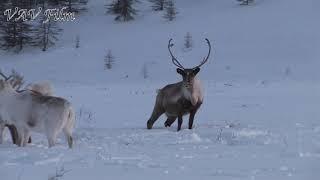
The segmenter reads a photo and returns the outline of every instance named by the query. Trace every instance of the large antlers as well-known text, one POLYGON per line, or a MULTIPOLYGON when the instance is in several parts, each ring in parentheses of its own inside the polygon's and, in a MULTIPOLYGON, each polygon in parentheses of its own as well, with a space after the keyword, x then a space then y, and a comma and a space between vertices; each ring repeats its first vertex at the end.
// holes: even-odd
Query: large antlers
MULTIPOLYGON (((171 47, 175 45, 172 42, 171 44, 172 39, 170 39, 168 45, 168 49, 172 58, 172 60, 173 64, 179 68, 184 69, 185 69, 182 65, 174 56, 171 50, 171 47)), ((198 68, 199 68, 208 61, 211 51, 211 46, 210 42, 207 38, 205 39, 209 47, 209 51, 207 57, 204 58, 203 61, 201 61, 200 65, 197 66, 191 69, 198 68)))
POLYGON ((0 71, 0 77, 1 75, 4 79, 4 80, 9 82, 13 88, 17 91, 19 91, 19 90, 24 83, 24 77, 20 74, 14 70, 13 69, 10 76, 7 76, 1 72, 1 69, 0 71))
POLYGON ((18 91, 19 91, 22 86, 24 83, 24 77, 20 74, 14 70, 12 70, 12 72, 11 76, 13 77, 11 81, 10 79, 10 85, 11 83, 12 87, 18 91))
POLYGON ((210 42, 206 37, 205 41, 206 40, 209 47, 209 51, 207 57, 205 57, 201 63, 199 63, 201 64, 195 67, 196 69, 198 67, 199 68, 208 61, 211 51, 211 46, 210 42))
POLYGON ((2 73, 1 69, 0 71, 0 75, 5 79, 3 80, 7 81, 13 77, 11 74, 9 77, 8 77, 2 73))
POLYGON ((180 68, 185 69, 181 64, 174 56, 171 51, 171 47, 175 45, 173 44, 171 44, 172 39, 170 39, 168 45, 168 49, 172 58, 172 61, 174 65, 180 68))

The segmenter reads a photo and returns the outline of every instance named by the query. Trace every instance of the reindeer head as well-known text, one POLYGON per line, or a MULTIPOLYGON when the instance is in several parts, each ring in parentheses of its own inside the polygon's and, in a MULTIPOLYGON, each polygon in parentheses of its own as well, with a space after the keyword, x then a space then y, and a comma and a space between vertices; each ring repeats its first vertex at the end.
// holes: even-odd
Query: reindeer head
POLYGON ((4 88, 8 89, 13 89, 17 91, 20 89, 24 82, 23 80, 23 76, 22 76, 14 70, 12 70, 12 72, 10 76, 8 76, 4 75, 0 70, 0 75, 3 79, 1 81, 0 85, 0 89, 4 89, 4 88))
POLYGON ((178 73, 182 76, 183 80, 183 86, 189 89, 193 87, 193 85, 195 77, 200 70, 200 67, 207 62, 211 52, 211 45, 209 40, 208 39, 204 39, 206 40, 209 47, 209 51, 208 54, 198 66, 191 68, 184 68, 182 64, 175 58, 171 50, 171 48, 174 44, 171 43, 172 39, 170 39, 168 45, 168 47, 170 54, 171 55, 173 64, 178 67, 177 69, 177 73, 178 73))
POLYGON ((12 90, 13 92, 14 90, 9 82, 2 79, 0 79, 0 92, 9 90, 10 92, 12 90))
POLYGON ((177 73, 178 73, 182 76, 183 80, 183 84, 187 89, 192 88, 193 83, 196 75, 200 70, 200 68, 190 69, 185 69, 177 68, 177 73))

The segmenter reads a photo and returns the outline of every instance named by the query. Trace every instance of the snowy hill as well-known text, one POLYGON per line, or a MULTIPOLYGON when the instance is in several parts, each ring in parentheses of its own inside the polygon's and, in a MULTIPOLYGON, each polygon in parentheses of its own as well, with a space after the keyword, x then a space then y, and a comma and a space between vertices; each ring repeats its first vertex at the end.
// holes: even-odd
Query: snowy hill
POLYGON ((43 135, 33 134, 34 142, 25 148, 18 148, 12 145, 7 132, 6 142, 0 146, 0 180, 20 179, 25 180, 47 179, 63 167, 68 171, 61 179, 83 180, 90 179, 197 179, 297 179, 316 179, 320 177, 320 84, 320 50, 319 0, 258 0, 251 6, 240 6, 236 0, 175 0, 178 13, 177 19, 170 23, 163 19, 163 13, 151 11, 150 2, 142 1, 135 6, 140 10, 135 20, 127 23, 116 23, 113 16, 105 15, 105 0, 91 0, 88 5, 89 11, 78 17, 76 21, 63 24, 64 33, 56 47, 44 52, 37 50, 28 51, 18 54, 13 54, 0 51, 0 63, 1 69, 8 72, 13 68, 24 75, 27 83, 42 80, 50 80, 54 85, 57 96, 66 97, 74 104, 77 114, 77 127, 75 131, 75 148, 71 150, 67 149, 65 140, 61 138, 57 146, 48 150, 46 139, 43 135), (157 89, 181 79, 171 61, 167 47, 169 38, 174 38, 175 45, 173 48, 178 59, 185 65, 190 67, 198 64, 207 53, 207 47, 204 37, 211 40, 214 50, 208 64, 204 65, 199 75, 205 87, 205 101, 195 120, 195 129, 186 131, 187 117, 184 118, 183 131, 176 133, 176 123, 169 129, 164 128, 164 116, 157 121, 153 130, 146 130, 146 122, 150 115, 154 104, 157 89), (110 49, 115 57, 115 67, 110 70, 104 70, 104 57, 110 49), (194 45, 190 52, 183 49, 184 37, 187 32, 191 33, 194 45), (76 35, 80 35, 80 49, 74 49, 76 35), (142 73, 145 66, 149 78, 144 79, 142 73))
POLYGON ((283 79, 286 68, 290 68, 292 73, 290 79, 305 80, 318 79, 319 53, 319 26, 316 20, 320 13, 314 9, 320 4, 315 1, 308 1, 304 3, 298 0, 258 0, 254 6, 239 6, 236 1, 209 0, 196 3, 191 0, 177 1, 178 18, 173 22, 166 22, 162 17, 163 13, 155 13, 150 10, 150 3, 144 2, 137 5, 140 12, 136 20, 128 23, 118 23, 113 21, 113 16, 105 16, 105 0, 89 2, 89 12, 83 16, 78 17, 76 21, 63 24, 65 32, 57 48, 45 53, 36 50, 19 55, 5 54, 0 57, 5 69, 14 67, 23 73, 29 80, 46 79, 61 81, 94 82, 117 81, 129 74, 129 81, 142 80, 141 71, 145 62, 148 66, 151 80, 177 79, 166 48, 169 38, 173 38, 176 43, 176 54, 185 64, 191 66, 196 64, 206 55, 207 49, 204 38, 209 38, 212 42, 215 50, 210 63, 201 74, 203 78, 216 81, 259 80, 276 80, 283 79), (111 72, 103 71, 103 59, 106 54, 106 49, 111 49, 116 59, 116 68, 111 72), (183 38, 187 32, 191 33, 195 46, 190 52, 183 52, 183 38), (80 36, 80 49, 74 49, 76 35, 80 36), (37 71, 30 70, 37 67, 37 71), (162 74, 168 74, 165 78, 162 74))

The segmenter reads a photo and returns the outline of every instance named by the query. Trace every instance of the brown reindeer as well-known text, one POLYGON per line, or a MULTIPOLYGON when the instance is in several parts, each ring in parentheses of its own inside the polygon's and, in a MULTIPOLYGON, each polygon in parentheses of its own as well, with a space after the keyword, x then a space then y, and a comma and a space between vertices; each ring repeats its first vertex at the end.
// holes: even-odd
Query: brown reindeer
POLYGON ((183 80, 180 82, 174 84, 170 84, 159 90, 158 94, 156 98, 156 102, 151 116, 147 123, 147 128, 152 130, 152 127, 155 122, 161 115, 165 113, 168 119, 164 122, 165 127, 170 127, 178 117, 178 126, 177 131, 181 130, 181 126, 183 121, 183 116, 189 114, 189 129, 192 129, 193 125, 194 118, 197 111, 200 107, 203 101, 203 94, 201 85, 200 81, 196 77, 197 73, 200 71, 200 67, 208 61, 210 54, 211 50, 211 46, 210 41, 206 39, 209 49, 208 55, 204 59, 199 65, 193 68, 184 68, 180 62, 175 58, 171 50, 172 45, 171 43, 172 39, 170 39, 168 45, 168 49, 170 53, 172 60, 173 64, 178 67, 177 72, 182 76, 183 80))

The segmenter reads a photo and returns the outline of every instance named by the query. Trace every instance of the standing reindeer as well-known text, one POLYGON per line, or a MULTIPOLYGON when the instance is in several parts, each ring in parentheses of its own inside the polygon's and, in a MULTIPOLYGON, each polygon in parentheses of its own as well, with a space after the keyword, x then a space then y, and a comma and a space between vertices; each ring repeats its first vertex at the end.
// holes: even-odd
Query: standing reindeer
POLYGON ((74 127, 75 115, 70 103, 66 100, 58 97, 49 96, 45 96, 39 93, 30 93, 30 91, 17 92, 8 81, 0 80, 0 124, 9 124, 14 125, 17 129, 18 139, 17 144, 20 146, 26 146, 30 136, 30 131, 42 132, 46 134, 48 141, 49 147, 55 146, 57 135, 62 131, 63 131, 67 139, 69 147, 71 148, 73 144, 72 132, 74 127))
MULTIPOLYGON (((14 89, 18 92, 21 90, 19 90, 24 82, 23 80, 23 76, 22 76, 15 71, 13 70, 11 75, 9 76, 4 75, 0 70, 0 75, 4 80, 9 82, 14 89)), ((15 126, 11 124, 5 124, 2 117, 0 115, 0 144, 2 144, 3 140, 4 132, 4 128, 6 127, 9 129, 12 139, 13 144, 17 144, 18 136, 17 130, 15 126)), ((31 138, 30 136, 29 143, 31 143, 31 138)))
POLYGON ((151 116, 147 123, 147 128, 151 129, 156 120, 164 113, 166 114, 167 118, 165 122, 165 127, 170 127, 174 121, 178 118, 178 126, 177 131, 181 130, 181 126, 183 121, 183 116, 190 113, 189 122, 189 129, 192 129, 193 125, 194 118, 197 111, 200 107, 203 101, 203 93, 200 81, 196 77, 197 73, 200 71, 200 67, 208 61, 210 55, 211 49, 211 45, 209 40, 205 39, 209 47, 209 51, 207 57, 197 66, 193 68, 184 68, 180 62, 175 58, 171 50, 172 45, 171 43, 172 39, 170 39, 168 45, 168 49, 170 53, 172 60, 173 64, 178 67, 177 72, 182 76, 183 80, 180 82, 174 84, 170 84, 159 90, 158 94, 156 98, 156 102, 151 116))
MULTIPOLYGON (((53 95, 53 89, 51 85, 48 81, 45 81, 33 83, 30 84, 25 87, 25 90, 20 90, 22 86, 24 83, 23 78, 20 74, 13 70, 11 75, 7 76, 0 71, 0 75, 4 80, 9 82, 13 88, 14 89, 19 93, 23 93, 28 92, 34 94, 49 96, 53 95)), ((4 128, 6 127, 8 128, 11 135, 13 144, 17 144, 18 146, 18 135, 17 128, 12 124, 8 124, 0 123, 0 145, 3 141, 4 133, 4 128)), ((31 138, 30 136, 28 143, 31 143, 31 138)), ((0 120, 1 122, 1 118, 0 116, 0 120)))

